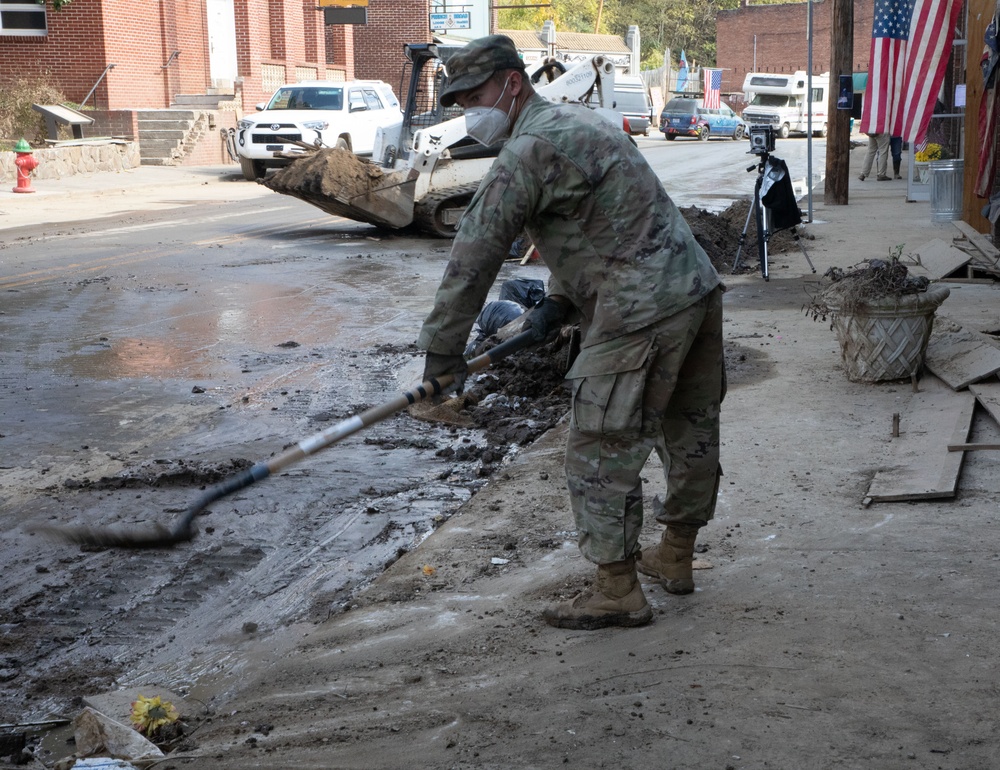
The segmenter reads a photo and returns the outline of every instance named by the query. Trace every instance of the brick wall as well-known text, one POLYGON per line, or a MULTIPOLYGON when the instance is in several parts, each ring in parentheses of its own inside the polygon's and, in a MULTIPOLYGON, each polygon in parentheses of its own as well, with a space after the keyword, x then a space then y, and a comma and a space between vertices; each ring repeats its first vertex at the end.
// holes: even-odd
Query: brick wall
POLYGON ((229 157, 221 131, 235 127, 237 118, 234 112, 220 111, 211 111, 203 113, 199 121, 200 131, 197 136, 189 138, 190 144, 180 166, 197 166, 235 163, 229 157), (207 124, 201 125, 204 120, 207 124))
MULTIPOLYGON (((0 84, 26 76, 42 75, 60 89, 69 100, 79 103, 97 81, 106 63, 103 29, 104 21, 100 2, 73 3, 56 14, 48 3, 47 14, 48 35, 43 37, 22 37, 0 36, 0 84)), ((107 84, 103 82, 87 104, 107 107, 107 84)))
MULTIPOLYGON (((808 45, 806 34, 808 9, 805 3, 782 5, 746 5, 746 0, 741 0, 741 8, 729 11, 718 11, 716 20, 717 40, 716 64, 723 69, 722 92, 729 93, 741 91, 746 74, 754 70, 754 53, 756 41, 756 71, 784 73, 807 69, 808 45)), ((831 56, 830 43, 832 3, 828 0, 816 0, 813 5, 813 75, 830 71, 831 56)), ((854 71, 866 72, 868 68, 874 5, 870 0, 854 0, 854 71)))
POLYGON ((286 55, 286 21, 282 12, 283 5, 281 0, 268 0, 268 27, 270 34, 270 47, 269 58, 276 59, 284 59, 286 55))
POLYGON ((242 112, 253 112, 255 103, 268 101, 274 90, 263 86, 261 72, 262 65, 284 68, 284 82, 295 82, 297 68, 310 68, 316 71, 316 77, 324 78, 327 63, 326 40, 322 12, 316 10, 316 4, 301 0, 235 0, 235 17, 238 69, 241 79, 242 112))
POLYGON ((87 112, 87 116, 94 118, 94 123, 83 127, 84 138, 99 137, 118 137, 134 139, 138 136, 137 113, 131 110, 96 110, 87 112))
POLYGON ((355 58, 353 25, 324 25, 324 33, 326 48, 326 55, 329 68, 343 70, 345 80, 355 79, 355 69, 354 64, 355 58))
POLYGON ((356 26, 354 31, 355 77, 362 79, 380 79, 390 84, 402 102, 409 83, 402 81, 406 59, 403 49, 404 43, 428 43, 432 41, 429 25, 429 0, 370 0, 368 8, 368 24, 356 26))
POLYGON ((156 108, 168 106, 177 94, 204 93, 209 83, 207 40, 207 25, 204 3, 198 0, 175 0, 169 3, 137 3, 132 0, 103 0, 104 33, 107 61, 116 65, 108 74, 108 103, 111 107, 156 108))
MULTIPOLYGON (((106 65, 115 63, 86 105, 104 109, 165 108, 180 94, 204 94, 211 85, 206 0, 163 0, 159 2, 138 2, 134 0, 77 0, 58 12, 47 7, 48 35, 41 37, 0 36, 0 85, 30 75, 45 75, 70 101, 80 103, 97 81, 106 65)), ((326 36, 321 13, 310 0, 234 0, 238 72, 242 80, 243 110, 270 96, 261 86, 260 66, 264 62, 284 67, 288 81, 295 79, 295 67, 309 67, 324 77, 327 63, 326 36)), ((382 0, 387 9, 393 0, 382 0)))

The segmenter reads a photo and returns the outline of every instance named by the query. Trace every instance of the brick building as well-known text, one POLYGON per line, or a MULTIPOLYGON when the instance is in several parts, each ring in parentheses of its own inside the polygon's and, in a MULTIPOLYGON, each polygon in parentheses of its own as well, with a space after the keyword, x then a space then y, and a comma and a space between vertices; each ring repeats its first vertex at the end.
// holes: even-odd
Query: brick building
MULTIPOLYGON (((748 5, 747 0, 742 0, 738 9, 716 12, 716 65, 723 69, 722 93, 729 94, 740 92, 747 73, 753 71, 788 73, 807 69, 808 56, 807 23, 808 8, 806 3, 793 3, 777 5, 748 5)), ((813 75, 830 71, 831 56, 830 43, 832 2, 828 0, 813 0, 813 75)), ((874 6, 871 0, 854 0, 854 34, 853 57, 855 72, 868 72, 874 6)), ((831 73, 831 77, 849 73, 831 73)))
POLYGON ((59 87, 70 101, 106 110, 169 107, 182 94, 238 94, 242 110, 251 110, 282 83, 302 79, 383 79, 399 90, 404 73, 403 42, 431 42, 428 24, 429 0, 369 0, 367 25, 326 25, 315 0, 165 0, 157 4, 130 0, 77 0, 57 12, 48 4, 25 0, 20 4, 7 1, 0 11, 0 85, 27 76, 43 75, 59 87))

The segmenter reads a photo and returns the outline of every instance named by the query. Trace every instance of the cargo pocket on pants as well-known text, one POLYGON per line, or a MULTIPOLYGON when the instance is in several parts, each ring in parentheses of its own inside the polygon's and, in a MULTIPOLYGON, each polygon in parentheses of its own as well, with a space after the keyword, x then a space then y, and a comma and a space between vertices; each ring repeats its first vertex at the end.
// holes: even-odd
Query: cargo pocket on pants
POLYGON ((567 376, 573 383, 571 412, 572 426, 581 433, 610 436, 639 433, 642 425, 645 385, 653 357, 654 346, 653 339, 644 337, 625 341, 615 340, 582 350, 567 376))

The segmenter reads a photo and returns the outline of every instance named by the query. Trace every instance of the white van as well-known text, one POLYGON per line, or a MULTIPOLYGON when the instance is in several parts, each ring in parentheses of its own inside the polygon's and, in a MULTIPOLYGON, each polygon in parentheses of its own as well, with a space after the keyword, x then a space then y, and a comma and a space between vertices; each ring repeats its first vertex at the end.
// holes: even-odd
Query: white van
POLYGON ((807 85, 807 72, 797 71, 791 74, 773 73, 748 73, 744 81, 743 90, 748 104, 743 113, 743 119, 750 125, 772 125, 778 137, 785 138, 792 132, 804 133, 808 131, 809 109, 812 114, 812 128, 815 136, 825 137, 827 132, 828 114, 829 73, 812 76, 812 91, 806 107, 807 85))
POLYGON ((642 134, 648 136, 650 128, 654 118, 652 102, 647 87, 639 76, 616 75, 614 90, 615 110, 623 114, 628 120, 631 134, 642 134))

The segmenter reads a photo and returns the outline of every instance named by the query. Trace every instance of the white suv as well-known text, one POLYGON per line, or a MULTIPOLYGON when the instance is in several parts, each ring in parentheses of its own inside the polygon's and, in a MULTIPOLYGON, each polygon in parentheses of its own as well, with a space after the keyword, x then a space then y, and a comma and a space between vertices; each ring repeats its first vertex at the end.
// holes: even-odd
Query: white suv
POLYGON ((304 149, 294 144, 290 140, 313 144, 318 141, 325 147, 342 147, 361 155, 370 155, 373 149, 377 128, 400 122, 401 114, 399 102, 389 85, 380 80, 358 80, 344 82, 322 81, 305 81, 280 87, 267 104, 257 104, 258 113, 239 120, 235 139, 244 177, 251 181, 264 176, 266 169, 288 165, 293 159, 274 157, 274 153, 304 153, 304 149))

